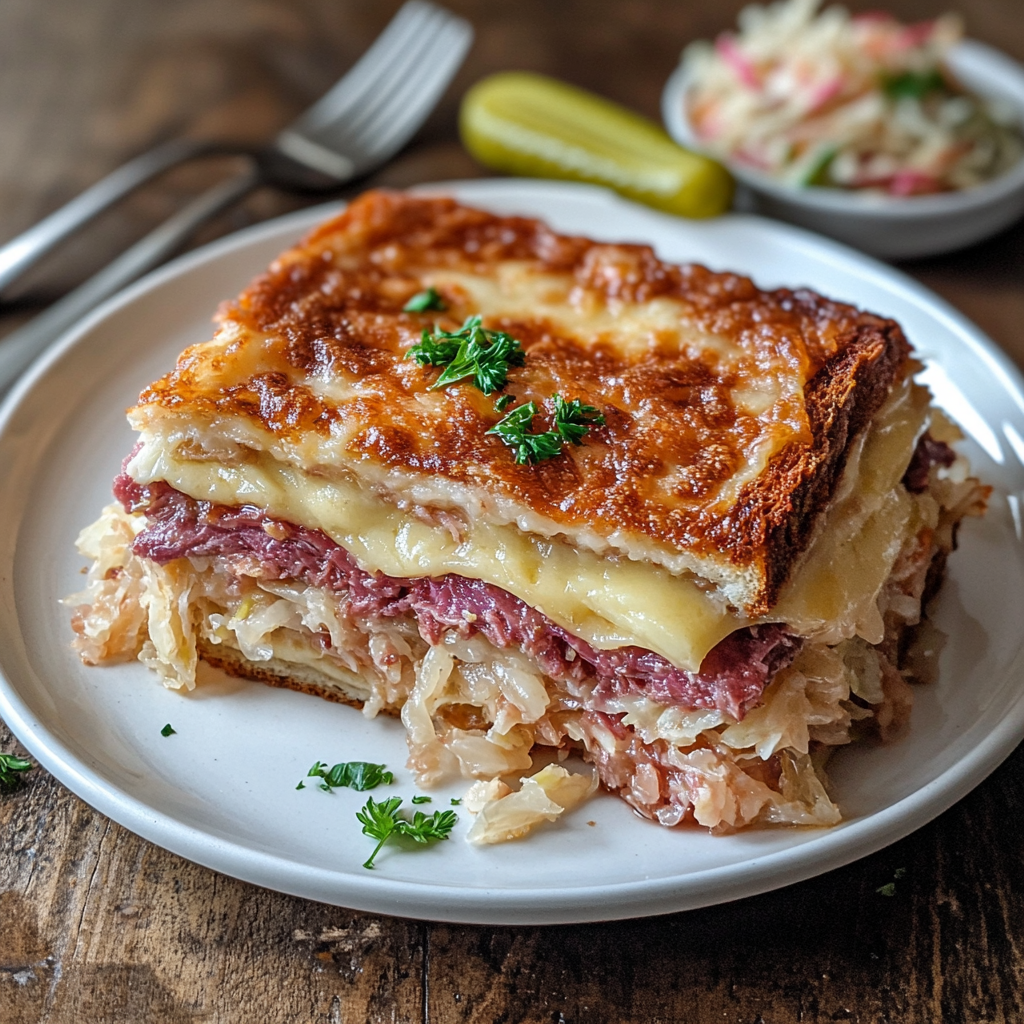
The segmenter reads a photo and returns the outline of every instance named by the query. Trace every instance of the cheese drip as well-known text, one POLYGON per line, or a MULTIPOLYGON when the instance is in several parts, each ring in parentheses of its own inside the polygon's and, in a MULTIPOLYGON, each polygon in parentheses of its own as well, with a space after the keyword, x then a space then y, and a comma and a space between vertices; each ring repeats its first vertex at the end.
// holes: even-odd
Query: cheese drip
MULTIPOLYGON (((278 461, 270 453, 246 451, 246 460, 237 465, 176 455, 180 438, 143 433, 143 445, 127 470, 141 484, 162 480, 195 499, 230 505, 252 504, 272 516, 323 532, 347 550, 364 570, 404 578, 457 574, 485 581, 506 590, 600 650, 632 645, 654 651, 684 670, 697 671, 706 654, 729 633, 750 623, 687 575, 674 575, 663 567, 618 556, 610 557, 524 532, 512 524, 472 521, 460 539, 390 504, 348 478, 313 475, 278 461)), ((877 643, 874 602, 906 537, 921 524, 920 503, 899 484, 928 413, 928 392, 904 381, 874 421, 859 456, 852 458, 841 490, 804 559, 770 615, 761 621, 785 621, 794 632, 834 642, 858 632, 877 643)))

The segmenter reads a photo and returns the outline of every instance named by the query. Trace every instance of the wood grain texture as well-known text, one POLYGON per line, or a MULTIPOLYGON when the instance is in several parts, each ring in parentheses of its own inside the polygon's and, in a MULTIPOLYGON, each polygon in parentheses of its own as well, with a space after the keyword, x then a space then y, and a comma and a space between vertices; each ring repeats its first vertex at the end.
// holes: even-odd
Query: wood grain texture
MULTIPOLYGON (((872 857, 800 885, 725 906, 649 920, 567 927, 509 929, 427 924, 346 911, 262 890, 189 863, 128 833, 81 802, 39 768, 22 790, 0 800, 0 1024, 183 1024, 187 1022, 443 1022, 568 1024, 862 1022, 999 1024, 1024 1020, 1024 747, 980 787, 934 823, 872 857), (892 897, 877 893, 903 867, 892 897)), ((0 20, 0 239, 11 237, 139 150, 175 134, 265 140, 333 82, 368 44, 398 6, 397 0, 3 0, 0 20)), ((401 185, 481 174, 458 144, 454 123, 458 97, 468 84, 492 70, 523 67, 558 75, 656 116, 661 87, 686 40, 715 34, 733 22, 738 0, 707 4, 663 0, 448 0, 477 25, 477 43, 454 87, 409 149, 372 183, 401 185)), ((223 161, 185 167, 140 193, 39 268, 0 313, 0 330, 10 329, 231 168, 223 161)), ((951 300, 1024 365, 1024 228, 1020 225, 962 253, 903 266, 951 300)), ((1024 60, 1024 29, 1019 0, 959 0, 970 33, 1024 60)), ((297 207, 303 201, 266 190, 206 230, 198 241, 297 207)), ((908 21, 937 13, 931 1, 894 0, 889 6, 908 21)), ((0 751, 18 748, 0 725, 0 751)))

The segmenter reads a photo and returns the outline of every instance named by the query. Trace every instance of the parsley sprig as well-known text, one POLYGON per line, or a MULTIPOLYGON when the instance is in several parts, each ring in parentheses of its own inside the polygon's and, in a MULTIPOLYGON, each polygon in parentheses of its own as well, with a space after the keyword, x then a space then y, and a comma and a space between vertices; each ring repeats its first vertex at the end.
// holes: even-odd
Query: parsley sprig
POLYGON ((896 881, 902 878, 906 875, 906 867, 897 867, 893 873, 893 880, 876 889, 877 894, 887 897, 891 897, 895 895, 896 891, 896 881))
POLYGON ((433 286, 414 295, 403 308, 403 312, 422 312, 434 310, 443 311, 447 308, 442 297, 433 286))
MULTIPOLYGON (((383 784, 391 784, 394 779, 393 773, 384 769, 386 765, 363 762, 351 762, 339 763, 328 769, 326 764, 318 760, 310 769, 306 776, 322 779, 319 788, 330 793, 334 788, 347 787, 359 791, 371 790, 383 784)), ((305 783, 301 780, 295 789, 305 789, 305 783)))
POLYGON ((378 841, 377 845, 363 866, 368 869, 372 869, 374 859, 385 843, 393 836, 406 836, 421 844, 448 839, 451 832, 458 819, 454 810, 436 811, 429 816, 418 810, 411 820, 397 814, 403 800, 399 796, 378 802, 371 797, 360 811, 356 812, 356 818, 362 825, 362 833, 378 841))
POLYGON ((16 755, 0 753, 0 791, 12 791, 20 786, 23 781, 22 774, 35 766, 31 762, 16 755))
POLYGON ((529 433, 533 419, 538 412, 537 404, 531 401, 511 410, 497 423, 485 433, 498 436, 503 442, 514 450, 516 464, 534 464, 540 461, 560 454, 562 447, 562 440, 556 432, 529 433))
POLYGON ((933 68, 928 70, 918 71, 910 70, 885 77, 882 83, 885 92, 891 99, 912 98, 919 99, 932 92, 941 91, 947 89, 944 77, 939 69, 933 68))
POLYGON ((596 407, 583 403, 578 399, 567 401, 557 394, 553 396, 554 404, 554 427, 563 440, 578 446, 582 444, 583 438, 592 425, 605 425, 606 418, 596 407))
POLYGON ((432 332, 424 330, 420 342, 409 349, 406 358, 414 358, 421 366, 428 365, 445 367, 431 387, 432 391, 468 378, 486 396, 498 391, 506 384, 509 368, 523 366, 525 362, 525 354, 518 340, 504 332, 482 328, 481 317, 477 315, 468 318, 458 332, 446 332, 437 328, 432 332))
POLYGON ((496 424, 486 432, 497 436, 515 452, 515 463, 520 464, 532 464, 561 454, 565 441, 580 446, 585 435, 592 426, 605 424, 605 417, 596 407, 583 403, 579 399, 567 400, 557 393, 553 396, 554 404, 553 431, 531 433, 532 421, 538 410, 535 402, 531 401, 511 410, 496 424))

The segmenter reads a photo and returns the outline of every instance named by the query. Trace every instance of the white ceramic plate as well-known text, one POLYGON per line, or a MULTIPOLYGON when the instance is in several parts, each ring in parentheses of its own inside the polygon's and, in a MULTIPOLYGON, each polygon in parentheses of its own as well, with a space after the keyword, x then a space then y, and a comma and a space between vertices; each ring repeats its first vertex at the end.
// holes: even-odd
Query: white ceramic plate
MULTIPOLYGON (((440 920, 511 924, 573 922, 662 913, 729 900, 792 883, 851 861, 909 833, 962 797, 997 765, 1024 735, 1024 688, 1020 610, 1024 605, 1024 563, 1019 516, 1024 487, 1024 399, 1017 371, 973 325, 913 281, 834 243, 758 218, 735 215, 712 222, 686 222, 635 206, 599 189, 555 183, 484 181, 433 187, 496 211, 540 215, 561 231, 652 243, 663 257, 749 272, 762 286, 805 285, 898 318, 928 362, 928 376, 941 401, 972 437, 967 446, 979 474, 997 487, 987 519, 965 524, 936 620, 950 635, 937 685, 920 689, 910 732, 893 746, 846 749, 834 761, 833 778, 846 823, 830 830, 761 831, 716 838, 695 829, 667 830, 640 820, 618 799, 603 795, 524 842, 476 850, 465 843, 466 814, 451 841, 410 852, 384 849, 373 872, 360 867, 372 847, 353 817, 365 796, 344 790, 331 794, 294 788, 313 760, 375 759, 397 770, 396 794, 413 796, 401 726, 314 698, 214 674, 190 696, 166 690, 139 664, 84 668, 70 649, 71 631, 58 599, 80 587, 82 562, 72 549, 75 535, 110 498, 110 482, 133 441, 122 414, 143 386, 169 367, 182 346, 209 337, 211 312, 325 213, 312 210, 249 230, 189 255, 128 290, 72 333, 21 384, 0 413, 0 668, 0 713, 43 765, 94 807, 152 841, 210 867, 270 888, 359 909, 440 920), (164 739, 159 730, 169 721, 178 734, 164 739)), ((433 808, 446 807, 462 784, 435 794, 433 808)))

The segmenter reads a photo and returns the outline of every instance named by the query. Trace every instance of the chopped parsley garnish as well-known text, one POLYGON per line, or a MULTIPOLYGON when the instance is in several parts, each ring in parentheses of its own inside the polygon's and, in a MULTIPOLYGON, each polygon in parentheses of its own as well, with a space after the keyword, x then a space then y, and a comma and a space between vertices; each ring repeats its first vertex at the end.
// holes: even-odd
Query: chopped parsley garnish
POLYGON ((416 804, 421 804, 432 803, 432 798, 428 796, 422 795, 417 795, 412 797, 411 803, 416 804))
POLYGON ((363 865, 367 869, 372 868, 374 859, 388 838, 400 831, 400 824, 403 820, 396 817, 396 813, 402 801, 400 797, 393 797, 378 803, 370 798, 361 810, 356 813, 356 818, 362 825, 362 833, 372 838, 378 840, 378 844, 363 865))
POLYGON ((461 798, 451 798, 450 803, 453 806, 460 806, 462 802, 461 798))
POLYGON ((919 99, 931 92, 942 91, 947 87, 942 74, 937 68, 926 71, 907 71, 886 77, 883 81, 883 90, 892 99, 909 98, 919 99))
POLYGON ((168 737, 172 735, 176 734, 176 730, 172 727, 170 723, 168 723, 159 731, 163 737, 168 737))
POLYGON ((495 403, 495 410, 500 413, 503 413, 508 406, 515 402, 515 397, 509 394, 504 394, 495 403))
POLYGON ((587 432, 593 425, 602 425, 607 421, 597 408, 575 399, 568 401, 556 394, 554 398, 554 430, 534 434, 529 432, 535 415, 539 412, 533 400, 511 410, 496 424, 486 432, 497 436, 515 452, 515 463, 520 464, 533 464, 561 453, 565 441, 579 446, 587 432))
MULTIPOLYGON (((307 777, 321 778, 320 789, 329 792, 338 787, 347 787, 359 791, 371 790, 383 784, 389 784, 393 782, 394 777, 392 772, 385 770, 385 765, 363 762, 349 762, 336 764, 328 770, 326 763, 318 761, 308 770, 307 777)), ((296 789, 306 788, 304 782, 300 781, 296 789)))
POLYGON ((424 329, 421 336, 421 341, 409 349, 406 358, 414 358, 419 365, 446 366, 454 359, 459 350, 459 341, 451 340, 452 336, 440 331, 434 335, 424 329))
POLYGON ((397 815, 402 801, 401 797, 392 797, 378 803, 370 798, 361 810, 356 813, 356 818, 362 825, 362 833, 379 842, 363 866, 368 869, 372 868, 374 859, 387 840, 393 836, 406 836, 421 844, 448 839, 451 831, 458 819, 454 811, 435 811, 431 816, 417 810, 411 820, 397 815))
POLYGON ((562 447, 561 437, 556 432, 546 432, 535 434, 529 432, 533 418, 538 412, 536 404, 531 401, 511 410, 496 424, 485 432, 496 436, 515 451, 515 463, 520 464, 534 464, 540 461, 560 454, 562 447))
POLYGON ((876 889, 877 894, 887 897, 891 897, 895 895, 896 889, 896 881, 904 877, 906 873, 906 867, 899 867, 894 870, 893 875, 893 881, 887 883, 876 889))
POLYGON ((22 774, 35 766, 31 762, 16 755, 0 753, 0 790, 7 791, 12 791, 18 788, 23 782, 22 774))
POLYGON ((583 403, 577 399, 567 401, 557 394, 553 396, 555 404, 554 417, 555 429, 563 439, 580 446, 583 438, 592 425, 604 425, 606 421, 605 417, 596 407, 583 403))
POLYGON ((509 367, 524 366, 525 354, 518 340, 505 332, 488 330, 482 327, 481 316, 469 317, 458 332, 446 332, 436 328, 433 333, 424 330, 420 342, 410 348, 406 358, 414 358, 421 366, 428 365, 445 367, 431 387, 432 391, 468 378, 486 396, 498 391, 506 384, 509 367))
POLYGON ((434 310, 443 311, 447 308, 441 296, 434 287, 430 287, 414 295, 403 308, 403 312, 422 312, 434 310))

